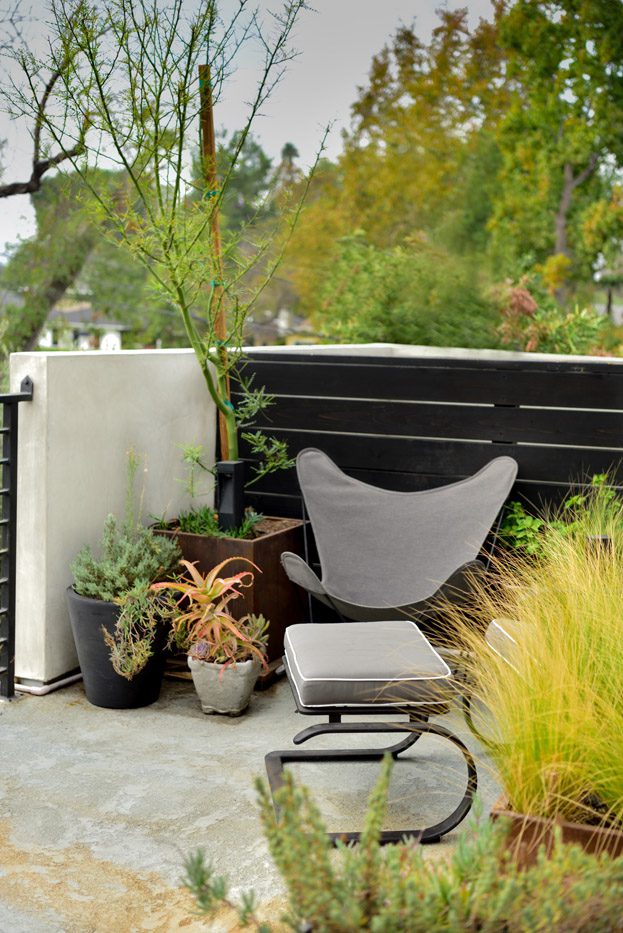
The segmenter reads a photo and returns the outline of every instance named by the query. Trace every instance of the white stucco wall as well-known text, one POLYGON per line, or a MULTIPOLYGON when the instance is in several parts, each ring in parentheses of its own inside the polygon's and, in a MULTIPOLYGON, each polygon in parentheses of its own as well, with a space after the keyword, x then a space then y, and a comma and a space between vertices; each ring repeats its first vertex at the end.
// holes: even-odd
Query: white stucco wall
POLYGON ((23 377, 29 375, 34 381, 34 401, 20 405, 17 558, 16 677, 26 682, 51 682, 78 667, 63 592, 71 582, 70 563, 83 544, 98 545, 104 520, 110 512, 123 516, 127 469, 127 452, 132 446, 145 461, 143 519, 166 512, 170 518, 189 504, 181 482, 184 476, 179 444, 202 444, 211 455, 215 445, 215 414, 192 350, 166 350, 158 351, 23 353, 11 357, 11 389, 16 392, 23 377))

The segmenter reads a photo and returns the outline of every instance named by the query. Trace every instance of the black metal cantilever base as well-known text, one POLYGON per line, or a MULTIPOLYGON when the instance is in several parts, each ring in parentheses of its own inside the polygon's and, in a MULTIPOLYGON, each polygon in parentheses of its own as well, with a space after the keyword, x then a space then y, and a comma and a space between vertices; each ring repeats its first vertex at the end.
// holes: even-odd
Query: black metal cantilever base
MULTIPOLYGON (((382 832, 380 839, 381 844, 396 843, 406 838, 415 838, 422 843, 437 842, 463 820, 471 808, 477 787, 477 774, 474 759, 464 743, 450 731, 436 724, 420 720, 411 722, 346 723, 334 721, 305 729, 295 737, 294 742, 299 745, 315 735, 331 733, 379 733, 396 731, 408 733, 407 737, 396 744, 378 749, 294 750, 273 751, 266 755, 265 762, 269 782, 274 802, 274 795, 283 784, 283 770, 286 765, 297 762, 381 761, 388 752, 395 760, 400 753, 411 747, 423 734, 436 735, 447 740, 461 751, 467 767, 467 782, 463 798, 453 812, 443 820, 427 828, 389 831, 382 832)), ((334 843, 338 841, 353 843, 359 841, 360 832, 333 832, 328 834, 334 843)))

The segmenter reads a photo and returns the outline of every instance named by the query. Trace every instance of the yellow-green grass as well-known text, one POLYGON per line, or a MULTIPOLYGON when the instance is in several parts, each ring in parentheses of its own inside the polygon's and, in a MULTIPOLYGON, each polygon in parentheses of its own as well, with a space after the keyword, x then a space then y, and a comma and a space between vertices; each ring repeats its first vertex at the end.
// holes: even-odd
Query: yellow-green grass
POLYGON ((623 544, 620 509, 610 507, 606 516, 600 494, 585 506, 572 535, 549 534, 543 557, 536 561, 510 555, 496 561, 496 587, 478 584, 471 612, 478 618, 480 634, 471 629, 466 636, 471 649, 470 664, 476 695, 493 717, 491 754, 512 809, 546 817, 623 823, 623 544), (482 638, 482 628, 495 618, 516 638, 506 659, 495 653, 482 638), (587 539, 586 532, 611 535, 611 547, 596 546, 587 539))

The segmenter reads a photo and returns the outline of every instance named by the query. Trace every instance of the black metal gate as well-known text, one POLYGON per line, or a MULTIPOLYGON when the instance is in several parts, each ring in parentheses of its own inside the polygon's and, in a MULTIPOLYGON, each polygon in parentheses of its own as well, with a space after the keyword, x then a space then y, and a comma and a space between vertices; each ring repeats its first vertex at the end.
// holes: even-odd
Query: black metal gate
POLYGON ((9 394, 0 394, 0 404, 2 411, 2 424, 0 431, 2 437, 0 493, 0 699, 12 699, 14 695, 15 625, 15 592, 17 508, 18 448, 18 408, 20 402, 32 400, 33 384, 29 376, 22 380, 19 393, 9 394))

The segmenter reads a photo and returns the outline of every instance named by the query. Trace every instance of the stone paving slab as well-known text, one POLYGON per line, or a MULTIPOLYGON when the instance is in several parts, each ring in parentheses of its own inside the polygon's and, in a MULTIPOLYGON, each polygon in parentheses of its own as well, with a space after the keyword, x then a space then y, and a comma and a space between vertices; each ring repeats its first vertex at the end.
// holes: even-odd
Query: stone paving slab
MULTIPOLYGON (((28 696, 14 703, 0 705, 0 933, 129 933, 236 929, 235 922, 223 914, 209 923, 194 916, 191 898, 180 885, 184 857, 201 845, 219 872, 229 877, 233 892, 254 888, 265 916, 278 917, 284 904, 284 891, 262 835, 255 801, 254 778, 264 774, 263 757, 271 749, 291 747, 291 736, 310 721, 297 716, 286 681, 254 695, 250 710, 240 718, 205 716, 201 711, 191 682, 165 681, 160 701, 148 708, 130 711, 101 710, 88 704, 80 683, 42 698, 28 696)), ((443 812, 457 756, 421 739, 410 752, 424 767, 408 762, 395 769, 387 826, 413 826, 414 814, 443 812), (434 762, 443 762, 447 780, 441 782, 434 762)), ((374 767, 358 765, 301 766, 300 777, 315 791, 330 829, 346 830, 357 826, 366 795, 375 780, 374 767)), ((495 782, 481 769, 481 795, 487 808, 498 794, 495 782)), ((445 844, 427 847, 427 856, 440 855, 453 843, 451 835, 445 844)), ((465 735, 465 728, 455 713, 451 725, 465 735)), ((331 743, 326 737, 316 740, 316 747, 331 743)))

